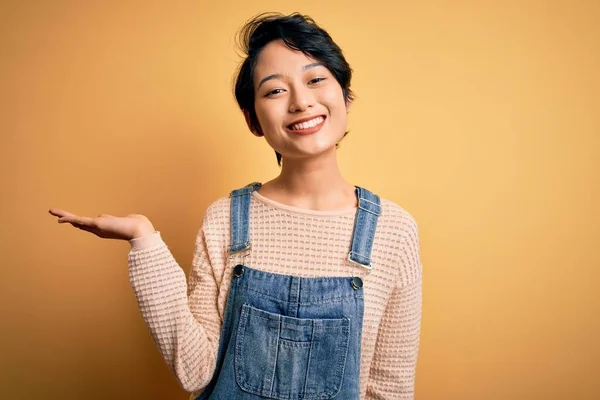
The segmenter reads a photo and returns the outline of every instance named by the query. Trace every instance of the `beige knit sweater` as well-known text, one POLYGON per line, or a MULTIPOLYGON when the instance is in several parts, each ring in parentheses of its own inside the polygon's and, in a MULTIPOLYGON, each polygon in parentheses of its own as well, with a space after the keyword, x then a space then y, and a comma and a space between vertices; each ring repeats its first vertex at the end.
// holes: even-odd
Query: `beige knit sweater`
POLYGON ((306 277, 359 276, 363 278, 365 304, 363 325, 360 388, 361 399, 410 399, 414 397, 415 371, 419 344, 422 298, 422 277, 417 224, 408 212, 389 200, 381 199, 382 213, 379 217, 372 252, 372 272, 346 261, 350 247, 356 208, 334 212, 307 210, 278 203, 254 191, 252 195, 250 209, 250 227, 251 253, 243 260, 238 255, 229 260, 226 251, 230 236, 230 197, 221 197, 207 208, 196 241, 192 265, 188 278, 174 258, 158 232, 130 241, 129 265, 130 279, 143 317, 159 350, 182 387, 195 397, 208 384, 214 372, 220 332, 233 266, 239 263, 268 272, 306 277))

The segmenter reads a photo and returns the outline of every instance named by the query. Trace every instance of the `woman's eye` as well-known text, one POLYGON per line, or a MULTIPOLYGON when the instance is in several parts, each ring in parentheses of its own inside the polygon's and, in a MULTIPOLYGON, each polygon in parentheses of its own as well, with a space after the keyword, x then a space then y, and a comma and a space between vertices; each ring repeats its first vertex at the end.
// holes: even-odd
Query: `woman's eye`
POLYGON ((321 77, 317 77, 319 78, 315 78, 309 81, 309 84, 314 84, 322 81, 326 79, 327 78, 321 77))
POLYGON ((275 89, 273 90, 268 92, 265 96, 270 96, 281 93, 282 91, 283 93, 283 89, 275 89))

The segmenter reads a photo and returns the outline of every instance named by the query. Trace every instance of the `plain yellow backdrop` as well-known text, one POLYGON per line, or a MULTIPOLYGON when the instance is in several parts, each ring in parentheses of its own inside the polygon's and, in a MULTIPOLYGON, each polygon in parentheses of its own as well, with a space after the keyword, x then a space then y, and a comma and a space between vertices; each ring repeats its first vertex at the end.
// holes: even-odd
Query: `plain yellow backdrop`
POLYGON ((404 206, 419 222, 424 275, 422 330, 416 389, 416 399, 600 399, 600 273, 600 3, 596 1, 401 1, 397 2, 303 1, 55 1, 3 1, 0 6, 0 113, 2 186, 0 310, 0 399, 187 399, 153 345, 139 312, 127 276, 128 243, 103 240, 55 221, 46 211, 55 206, 85 215, 144 213, 154 222, 184 270, 189 271, 195 237, 206 206, 232 189, 255 180, 266 181, 278 174, 275 156, 264 140, 250 134, 232 96, 232 79, 239 61, 234 35, 243 22, 260 11, 302 12, 313 16, 341 46, 355 72, 352 87, 358 96, 349 116, 349 133, 338 151, 344 177, 404 206))

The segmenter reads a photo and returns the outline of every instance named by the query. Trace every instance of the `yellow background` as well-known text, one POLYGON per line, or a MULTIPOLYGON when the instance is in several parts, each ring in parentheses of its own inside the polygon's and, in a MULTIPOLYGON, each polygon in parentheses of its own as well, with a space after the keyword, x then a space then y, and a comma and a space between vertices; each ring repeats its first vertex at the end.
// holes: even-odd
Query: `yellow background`
POLYGON ((4 1, 0 6, 0 113, 2 186, 0 310, 0 399, 186 399, 155 349, 138 310, 127 276, 128 243, 104 240, 62 224, 46 212, 51 206, 86 215, 142 213, 152 219, 186 272, 190 266, 195 238, 205 206, 234 188, 255 180, 267 181, 279 173, 274 154, 265 141, 250 134, 232 96, 232 79, 238 63, 234 35, 241 23, 260 11, 304 12, 314 17, 341 46, 355 72, 352 86, 358 96, 350 115, 349 134, 339 149, 340 166, 347 180, 366 187, 406 208, 419 221, 424 275, 424 302, 416 399, 600 399, 600 273, 600 160, 600 3, 596 1, 412 1, 396 2, 302 1, 293 6, 281 1, 4 1))

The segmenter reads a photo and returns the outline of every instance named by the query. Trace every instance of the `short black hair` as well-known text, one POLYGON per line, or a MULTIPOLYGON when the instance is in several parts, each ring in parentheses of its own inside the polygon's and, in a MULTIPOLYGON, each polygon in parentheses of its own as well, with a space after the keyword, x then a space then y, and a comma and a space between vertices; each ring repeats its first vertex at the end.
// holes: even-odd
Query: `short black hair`
MULTIPOLYGON (((275 40, 281 39, 291 49, 303 52, 307 56, 319 61, 330 71, 342 88, 345 101, 347 105, 356 97, 350 88, 352 70, 345 58, 341 49, 324 29, 318 26, 311 17, 297 13, 286 15, 279 13, 269 12, 259 14, 252 18, 243 25, 238 34, 238 43, 245 56, 239 68, 235 84, 235 98, 241 110, 249 112, 251 128, 260 133, 261 129, 255 110, 255 95, 253 77, 257 61, 261 51, 266 45, 275 40)), ((275 151, 279 167, 281 165, 282 155, 275 151)))

